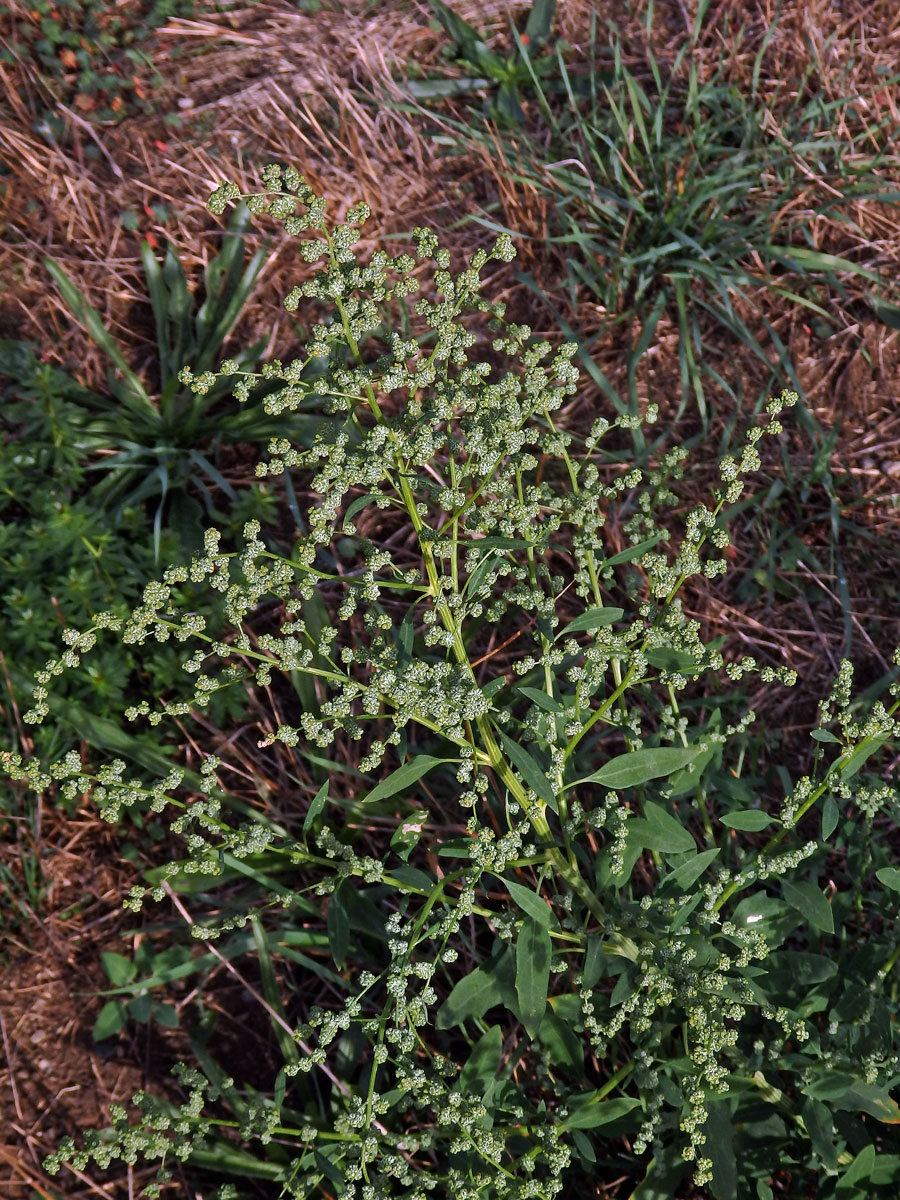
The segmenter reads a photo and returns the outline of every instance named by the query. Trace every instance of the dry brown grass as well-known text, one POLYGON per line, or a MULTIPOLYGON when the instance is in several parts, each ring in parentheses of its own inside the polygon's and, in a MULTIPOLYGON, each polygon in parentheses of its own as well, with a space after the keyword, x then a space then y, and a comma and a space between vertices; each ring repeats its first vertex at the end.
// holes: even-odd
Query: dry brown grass
POLYGON ((91 1027, 101 1004, 98 992, 109 985, 100 965, 100 951, 115 945, 115 932, 122 927, 120 897, 130 884, 134 867, 121 856, 121 839, 91 811, 81 810, 71 818, 47 806, 27 830, 3 845, 2 860, 14 869, 17 850, 31 851, 41 858, 45 887, 40 907, 18 933, 6 934, 3 945, 5 963, 0 970, 0 1192, 5 1197, 69 1195, 129 1195, 128 1189, 151 1178, 153 1171, 122 1172, 121 1184, 98 1186, 79 1171, 51 1184, 40 1163, 64 1135, 109 1120, 109 1104, 126 1102, 152 1079, 154 1087, 168 1092, 167 1067, 145 1035, 116 1046, 112 1057, 101 1057, 91 1040, 91 1027))
MULTIPOLYGON (((428 6, 418 0, 351 1, 342 15, 323 10, 312 17, 278 0, 173 23, 155 38, 154 58, 166 81, 157 115, 97 128, 70 110, 66 145, 49 147, 32 131, 27 99, 36 85, 24 67, 0 66, 6 109, 0 128, 0 153, 9 172, 0 191, 0 275, 7 284, 0 302, 0 334, 37 340, 47 359, 75 370, 84 383, 101 386, 107 368, 88 337, 67 318, 40 263, 45 254, 60 260, 140 366, 152 347, 138 236, 124 231, 119 214, 130 208, 142 215, 142 233, 174 242, 191 281, 198 282, 221 227, 204 209, 207 193, 225 177, 252 191, 266 161, 292 163, 340 209, 361 197, 372 205, 363 250, 420 223, 445 229, 469 213, 472 200, 497 195, 511 225, 540 233, 547 223, 546 199, 510 184, 502 156, 474 152, 466 159, 447 160, 423 131, 423 119, 366 103, 364 92, 386 88, 405 60, 436 67, 444 36, 430 30, 428 6), (148 206, 163 201, 172 218, 162 227, 148 206), (165 126, 165 108, 182 113, 180 130, 165 126), (169 57, 175 44, 191 48, 184 57, 169 57)), ((52 883, 30 945, 11 946, 14 962, 0 977, 2 1002, 0 1190, 6 1195, 129 1196, 137 1178, 102 1185, 70 1176, 49 1186, 38 1163, 57 1135, 97 1120, 148 1076, 140 1055, 116 1062, 98 1060, 88 1034, 100 1002, 75 995, 101 987, 96 950, 127 924, 117 905, 129 868, 106 827, 84 813, 72 822, 47 814, 40 845, 52 883), (64 916, 74 896, 92 897, 78 917, 64 916)), ((860 505, 849 517, 888 543, 898 544, 897 478, 900 474, 900 357, 896 334, 856 315, 850 303, 834 306, 835 333, 817 340, 804 318, 786 307, 771 314, 776 329, 789 346, 814 413, 827 429, 841 416, 845 427, 832 457, 832 470, 857 483, 860 505)), ((705 640, 726 633, 725 658, 754 653, 761 662, 795 665, 802 681, 794 691, 761 687, 747 698, 760 722, 786 734, 778 756, 795 770, 806 761, 816 702, 829 688, 844 632, 839 603, 813 612, 808 600, 737 605, 734 588, 754 564, 761 527, 734 529, 734 565, 724 581, 686 586, 683 608, 701 620, 705 640)), ((900 12, 891 0, 786 0, 764 61, 763 86, 786 107, 800 99, 792 88, 809 61, 816 67, 809 86, 831 96, 872 90, 863 107, 873 121, 898 109, 897 89, 884 88, 880 68, 897 66, 900 12)), ((844 540, 864 683, 879 677, 900 634, 898 614, 880 613, 897 561, 858 538, 844 540)), ((713 0, 698 55, 703 72, 725 60, 734 79, 746 87, 753 58, 776 12, 770 0, 713 0)), ((271 259, 236 334, 241 341, 268 334, 270 354, 283 352, 296 335, 280 303, 297 270, 286 238, 275 235, 271 259)), ((815 225, 818 248, 841 254, 861 245, 896 276, 900 263, 897 207, 859 204, 851 208, 858 232, 823 217, 815 225)), ((578 52, 586 48, 591 12, 616 21, 637 64, 646 3, 626 13, 620 0, 570 0, 559 5, 558 30, 578 52)), ((515 317, 554 337, 550 313, 513 278, 524 265, 552 290, 554 262, 532 248, 495 277, 493 292, 505 295, 515 317)), ((278 798, 286 766, 255 749, 256 731, 230 732, 236 774, 249 794, 278 798)), ((696 13, 696 0, 658 2, 650 41, 657 59, 668 62, 696 13)), ((674 331, 663 324, 643 367, 645 389, 668 390, 673 414, 679 385, 674 331)), ((450 0, 456 12, 490 31, 491 46, 508 45, 504 0, 450 0)), ((681 484, 686 506, 706 499, 717 477, 710 449, 681 484)), ((623 347, 610 335, 597 350, 597 362, 614 384, 623 382, 623 347)), ((789 414, 783 439, 789 463, 799 470, 809 450, 789 414)), ((740 356, 733 366, 747 396, 761 387, 762 365, 740 356)), ((591 418, 605 403, 588 383, 571 408, 572 421, 591 418)), ((488 239, 470 223, 445 238, 460 255, 488 239)), ((825 515, 802 536, 822 555, 830 537, 825 515)), ((763 440, 764 474, 782 475, 779 446, 763 440)), ((484 648, 495 671, 516 651, 493 640, 484 648)), ((585 304, 576 315, 583 334, 593 333, 602 316, 585 304)), ((812 589, 837 591, 827 573, 807 581, 812 589)), ((613 551, 624 537, 614 521, 607 531, 613 551)), ((198 736, 213 748, 219 735, 201 724, 198 736)), ((820 490, 807 501, 826 514, 820 490)), ((688 419, 672 437, 696 432, 688 419)), ((718 447, 720 422, 705 445, 718 447)), ((521 15, 529 3, 508 6, 521 15)))

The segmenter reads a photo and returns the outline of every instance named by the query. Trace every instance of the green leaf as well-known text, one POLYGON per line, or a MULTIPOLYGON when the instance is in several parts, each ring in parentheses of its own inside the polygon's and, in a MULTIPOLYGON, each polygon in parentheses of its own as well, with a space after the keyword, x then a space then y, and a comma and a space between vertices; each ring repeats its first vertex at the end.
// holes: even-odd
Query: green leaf
POLYGON ((840 739, 829 731, 822 729, 815 729, 810 734, 811 738, 823 743, 828 743, 841 744, 840 739))
MULTIPOLYGON (((699 784, 708 765, 715 759, 717 766, 721 766, 722 748, 721 742, 712 741, 706 751, 701 751, 689 765, 692 769, 684 768, 676 772, 669 777, 667 784, 670 799, 674 800, 694 791, 699 784)), ((709 727, 717 726, 720 721, 720 709, 716 711, 709 723, 709 727)))
POLYGON ((856 1080, 838 1102, 834 1103, 833 1107, 865 1112, 883 1123, 900 1124, 900 1109, 886 1088, 856 1080))
POLYGON ((104 971, 111 982, 115 987, 123 987, 133 980, 137 971, 137 966, 131 959, 114 952, 102 952, 101 959, 104 971))
POLYGON ((390 877, 413 888, 417 888, 429 894, 435 886, 436 880, 432 875, 418 868, 407 865, 403 865, 390 869, 390 877))
MULTIPOLYGON (((216 1175, 241 1176, 279 1181, 284 1179, 284 1165, 271 1161, 263 1161, 255 1155, 224 1142, 220 1141, 208 1149, 197 1146, 191 1151, 190 1160, 192 1166, 209 1171, 216 1175)), ((316 1165, 323 1175, 327 1173, 316 1158, 316 1165)))
POLYGON ((490 553, 483 556, 476 567, 469 576, 463 589, 463 595, 474 596, 482 586, 492 567, 497 565, 499 561, 494 554, 490 553))
POLYGON ((171 372, 171 359, 167 333, 168 309, 168 293, 159 263, 148 242, 144 240, 141 244, 141 256, 155 320, 158 352, 161 375, 160 381, 161 387, 165 387, 171 372))
POLYGON ((685 651, 668 646, 656 646, 648 649, 645 653, 648 662, 653 666, 669 672, 677 671, 682 673, 698 669, 699 663, 695 656, 685 651))
POLYGON ((156 1023, 165 1028, 174 1029, 179 1027, 179 1023, 177 1011, 174 1006, 165 1004, 157 1005, 153 1014, 156 1023))
POLYGON ((541 1022, 538 1032, 538 1039, 548 1052, 552 1063, 557 1066, 567 1069, 580 1077, 584 1071, 584 1046, 582 1041, 565 1021, 560 1018, 549 1006, 541 1022))
POLYGON ((563 637, 577 632, 593 630, 613 623, 623 617, 624 609, 614 607, 592 607, 566 625, 554 636, 554 641, 558 641, 563 637))
POLYGON ((671 1200, 676 1194, 681 1181, 688 1170, 688 1165, 683 1159, 676 1146, 670 1146, 661 1149, 659 1156, 651 1159, 643 1180, 631 1195, 629 1200, 671 1200))
POLYGON ((479 967, 459 980, 437 1012, 435 1022, 438 1029, 445 1030, 461 1024, 466 1020, 472 1018, 480 1018, 491 1008, 502 1003, 502 999, 499 982, 493 969, 488 965, 479 967))
POLYGON ((428 99, 460 96, 490 86, 491 81, 487 78, 475 77, 468 77, 456 79, 434 78, 411 81, 406 84, 406 89, 414 99, 428 99))
POLYGON ((802 914, 812 927, 830 934, 834 933, 833 913, 830 905, 823 894, 816 885, 807 882, 793 883, 787 880, 782 880, 782 894, 786 902, 802 914))
POLYGON ((684 767, 699 755, 701 749, 697 746, 682 748, 657 748, 641 749, 612 758, 598 771, 566 787, 570 787, 589 782, 597 783, 615 790, 642 784, 651 780, 667 776, 684 767))
POLYGON ((583 1161, 583 1164, 596 1164, 596 1156, 590 1141, 582 1131, 575 1129, 572 1133, 574 1143, 583 1161))
POLYGON ((408 815, 398 827, 392 836, 390 842, 390 846, 404 862, 408 861, 409 856, 421 838, 423 826, 430 820, 430 813, 426 810, 419 810, 408 815))
POLYGON ((709 1103, 707 1121, 705 1127, 707 1138, 705 1148, 712 1162, 713 1179, 709 1188, 716 1200, 736 1200, 737 1192, 737 1172, 734 1148, 734 1133, 729 1105, 725 1102, 709 1103))
POLYGON ((468 59, 473 62, 477 61, 479 50, 484 44, 477 30, 471 25, 455 13, 441 0, 428 0, 433 11, 458 50, 468 59))
POLYGON ((328 795, 329 783, 327 780, 320 788, 310 804, 307 813, 304 818, 302 829, 304 837, 310 832, 316 819, 324 809, 328 795))
POLYGON ((821 835, 822 841, 828 841, 836 828, 839 820, 839 811, 837 803, 833 795, 829 794, 824 802, 822 813, 822 831, 821 835))
POLYGON ((737 830, 757 832, 767 828, 774 819, 758 809, 749 809, 743 811, 722 815, 719 819, 722 824, 737 830))
POLYGON ((525 28, 525 34, 531 39, 532 43, 543 43, 548 37, 551 29, 556 7, 556 0, 534 0, 525 28))
POLYGON ((681 905, 670 922, 669 927, 670 932, 673 933, 680 929, 691 914, 698 906, 703 897, 703 892, 697 891, 687 897, 681 905))
POLYGON ((867 1113, 883 1123, 900 1124, 900 1108, 891 1096, 887 1088, 864 1082, 845 1072, 826 1070, 820 1077, 801 1089, 804 1095, 830 1103, 833 1110, 867 1113))
POLYGON ((342 523, 342 528, 346 527, 347 523, 351 522, 355 515, 370 503, 385 499, 384 493, 378 492, 372 492, 356 498, 348 507, 343 516, 342 523))
POLYGON ((684 862, 664 877, 663 884, 675 887, 686 893, 704 872, 710 864, 720 854, 720 848, 713 848, 701 852, 684 862))
POLYGON ((472 851, 474 843, 474 839, 470 838, 462 838, 458 839, 448 839, 438 845, 436 852, 439 857, 463 858, 467 859, 472 857, 472 851))
POLYGON ((158 415, 143 386, 124 358, 118 346, 104 325, 99 313, 87 301, 81 292, 58 263, 49 258, 44 258, 43 263, 57 285, 69 309, 76 320, 82 323, 99 348, 107 355, 120 370, 130 389, 125 395, 125 404, 134 411, 145 416, 149 413, 154 417, 158 415))
POLYGON ((837 1184, 835 1191, 836 1195, 851 1189, 856 1184, 869 1179, 875 1162, 876 1153, 875 1146, 871 1143, 863 1147, 857 1155, 837 1184))
POLYGON ((125 1025, 127 1017, 125 1005, 121 1001, 111 1000, 105 1004, 101 1010, 93 1027, 92 1034, 94 1042, 102 1041, 114 1035, 125 1025))
POLYGON ((608 847, 603 850, 597 862, 596 880, 598 887, 602 890, 611 884, 617 889, 623 887, 628 881, 635 866, 643 851, 644 847, 639 835, 631 836, 633 821, 629 823, 629 830, 624 853, 621 862, 621 867, 616 874, 612 874, 612 864, 610 851, 608 847))
POLYGON ((250 215, 246 204, 242 202, 234 210, 227 230, 222 237, 222 248, 218 256, 210 261, 204 274, 205 298, 196 316, 197 348, 198 357, 194 370, 198 373, 212 367, 224 341, 236 322, 262 268, 268 251, 268 243, 256 252, 241 274, 245 251, 245 236, 250 223, 250 215))
POLYGON ((741 928, 751 928, 758 925, 761 928, 770 927, 788 914, 783 902, 779 899, 760 891, 744 898, 732 912, 732 921, 741 928))
POLYGON ((582 974, 582 986, 588 990, 592 989, 604 975, 607 965, 606 955, 603 950, 600 937, 595 934, 590 934, 587 939, 584 967, 582 974))
POLYGON ((597 564, 597 571, 603 570, 607 567, 630 562, 652 549, 661 541, 669 540, 669 533, 661 533, 654 536, 614 555, 597 564))
POLYGON ((838 974, 839 968, 838 964, 832 957, 798 950, 772 951, 766 960, 769 975, 783 976, 793 987, 804 990, 834 978, 838 974))
POLYGON ((801 1110, 801 1114, 815 1152, 828 1170, 836 1170, 838 1157, 834 1143, 834 1128, 831 1113, 827 1105, 818 1100, 808 1097, 804 1100, 801 1110))
POLYGON ((264 997, 271 1011, 268 1015, 274 1035, 280 1047, 285 1062, 295 1064, 300 1059, 296 1044, 285 1026, 286 1016, 283 1005, 281 991, 272 957, 270 942, 277 945, 278 933, 267 934, 259 919, 254 919, 250 922, 254 946, 257 954, 260 976, 264 997))
POLYGON ((559 811, 551 783, 527 750, 511 739, 501 730, 497 729, 496 734, 506 755, 512 764, 519 772, 528 786, 555 813, 559 811))
POLYGON ((350 930, 349 917, 341 895, 342 885, 339 885, 335 892, 331 896, 328 907, 326 921, 328 937, 333 959, 339 970, 344 966, 349 945, 349 936, 350 930))
POLYGON ((580 1104, 577 1096, 570 1098, 569 1107, 575 1110, 560 1124, 563 1129, 593 1129, 612 1122, 627 1114, 640 1105, 640 1101, 629 1097, 623 1097, 602 1103, 596 1099, 598 1092, 584 1094, 586 1098, 580 1104))
POLYGON ((876 870, 876 878, 886 887, 894 891, 900 892, 900 869, 889 867, 876 870))
POLYGON ((517 1021, 521 1020, 520 1008, 516 988, 516 947, 512 942, 506 941, 500 952, 494 959, 493 972, 496 978, 499 989, 502 1005, 517 1021))
POLYGON ((521 538, 508 537, 500 535, 490 535, 472 540, 458 540, 457 545, 461 548, 476 548, 483 551, 502 549, 506 550, 519 549, 524 549, 534 546, 534 542, 521 538))
POLYGON ((506 119, 506 123, 522 123, 525 119, 525 115, 518 100, 515 88, 511 83, 504 81, 499 88, 492 109, 506 119))
POLYGON ((649 801, 644 804, 644 819, 633 819, 628 824, 628 836, 639 841, 644 848, 669 853, 696 852, 696 844, 691 834, 683 828, 680 822, 658 805, 649 801))
POLYGON ((859 771, 867 759, 883 746, 888 739, 888 734, 866 738, 853 748, 850 754, 845 757, 841 756, 832 763, 827 775, 837 772, 845 779, 849 778, 859 771))
POLYGON ((545 928, 559 929, 559 923, 548 903, 538 895, 522 885, 503 878, 501 881, 522 911, 545 928))
POLYGON ((872 1183, 877 1186, 900 1183, 900 1155, 894 1154, 881 1154, 877 1157, 870 1176, 872 1183))
POLYGON ((127 1003, 126 1007, 127 1013, 133 1019, 142 1024, 146 1024, 149 1022, 153 1005, 153 998, 148 994, 142 992, 127 1003))
POLYGON ((883 281, 879 275, 846 258, 801 247, 772 245, 767 247, 760 246, 759 250, 765 257, 772 257, 791 267, 799 267, 801 271, 811 270, 816 271, 839 271, 865 278, 879 284, 883 281))
POLYGON ((559 702, 545 692, 539 689, 530 687, 520 686, 518 690, 544 711, 552 713, 558 713, 562 711, 562 707, 559 702))
POLYGON ((867 302, 878 319, 891 328, 900 329, 900 308, 886 302, 874 295, 868 295, 867 302))
POLYGON ((386 779, 380 783, 364 798, 363 803, 375 802, 392 796, 408 788, 436 766, 445 763, 457 761, 452 759, 436 758, 428 755, 422 754, 416 756, 413 760, 403 765, 396 770, 386 779))
POLYGON ((410 605, 397 632, 396 638, 398 650, 398 670, 403 672, 411 660, 414 643, 414 608, 410 605))
POLYGON ((500 1065, 503 1041, 502 1031, 499 1026, 491 1026, 475 1044, 453 1090, 460 1090, 464 1095, 483 1097, 489 1086, 495 1078, 500 1065))
POLYGON ((168 356, 168 373, 175 376, 182 366, 189 365, 199 371, 199 365, 196 361, 197 344, 191 326, 191 316, 194 306, 194 298, 188 287, 183 268, 171 245, 167 243, 162 269, 162 279, 167 291, 163 301, 166 329, 172 335, 159 343, 159 352, 168 356))
POLYGON ((531 1038, 535 1038, 546 1010, 552 950, 550 935, 546 927, 531 918, 525 918, 516 942, 516 971, 515 986, 519 1004, 522 1023, 531 1038))
POLYGON ((275 1079, 273 1099, 276 1110, 280 1116, 286 1090, 286 1075, 283 1067, 278 1072, 275 1079))

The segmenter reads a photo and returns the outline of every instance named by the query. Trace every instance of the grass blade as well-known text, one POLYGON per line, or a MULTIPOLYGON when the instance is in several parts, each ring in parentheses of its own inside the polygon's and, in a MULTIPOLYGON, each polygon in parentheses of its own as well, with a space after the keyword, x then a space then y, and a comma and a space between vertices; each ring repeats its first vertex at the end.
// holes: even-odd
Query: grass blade
POLYGON ((160 370, 160 387, 164 389, 171 372, 171 349, 169 342, 167 329, 169 305, 169 295, 159 263, 148 242, 144 239, 141 244, 141 256, 155 321, 160 370))
POLYGON ((128 365, 116 343, 104 325, 98 312, 89 304, 84 296, 58 263, 49 258, 44 258, 43 263, 57 285, 71 313, 84 327, 98 346, 114 363, 128 383, 131 392, 126 401, 129 408, 145 416, 148 411, 156 415, 156 411, 140 380, 128 365))
MULTIPOLYGON (((258 919, 253 919, 250 923, 259 964, 262 989, 266 1000, 272 1010, 287 1024, 286 1017, 269 948, 268 938, 258 919)), ((285 1062, 293 1065, 300 1061, 297 1045, 282 1024, 273 1018, 269 1018, 285 1062)))

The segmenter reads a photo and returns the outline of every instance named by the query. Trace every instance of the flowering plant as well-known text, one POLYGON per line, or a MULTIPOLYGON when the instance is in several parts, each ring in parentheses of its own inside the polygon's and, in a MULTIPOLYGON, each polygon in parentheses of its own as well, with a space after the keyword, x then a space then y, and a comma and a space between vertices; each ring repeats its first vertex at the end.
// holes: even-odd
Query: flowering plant
MULTIPOLYGON (((552 348, 482 295, 482 269, 516 253, 505 235, 455 273, 433 230, 415 230, 415 255, 357 257, 354 248, 369 207, 358 203, 330 227, 324 202, 294 170, 269 166, 249 209, 282 222, 315 270, 284 299, 323 308, 301 358, 248 372, 232 360, 181 381, 201 393, 227 375, 241 404, 259 378, 279 384, 261 401, 268 416, 294 411, 314 390, 333 422, 306 447, 275 437, 259 478, 298 473, 307 496, 291 555, 270 550, 253 520, 233 551, 209 528, 202 553, 150 584, 127 620, 101 612, 38 677, 29 722, 45 720, 49 686, 110 636, 129 647, 176 640, 196 685, 191 702, 134 705, 128 722, 184 719, 224 688, 267 702, 253 803, 228 786, 226 749, 149 784, 114 761, 92 768, 75 751, 51 766, 5 753, 5 771, 37 791, 88 792, 111 823, 132 806, 170 813, 186 855, 157 869, 124 900, 130 910, 169 897, 202 950, 191 960, 198 975, 225 962, 271 1027, 273 1067, 268 1090, 237 1083, 207 1038, 178 1077, 188 1096, 181 1107, 140 1094, 138 1124, 117 1108, 112 1131, 62 1145, 46 1166, 138 1159, 171 1159, 278 1183, 281 1196, 547 1198, 599 1176, 645 1178, 643 1196, 673 1195, 687 1169, 716 1196, 772 1196, 770 1178, 787 1164, 845 1188, 891 1186, 900 1158, 881 1152, 900 1113, 889 1091, 899 1068, 891 1017, 897 1002, 880 985, 900 954, 885 891, 900 885, 870 836, 878 815, 896 815, 898 790, 863 770, 900 730, 880 701, 863 722, 850 718, 851 663, 823 705, 811 773, 796 781, 745 776, 744 744, 755 713, 723 723, 723 693, 689 691, 718 672, 793 685, 794 671, 724 658, 682 611, 679 592, 688 577, 726 573, 727 518, 794 393, 769 400, 765 427, 751 426, 739 454, 722 458, 714 500, 687 513, 680 539, 659 520, 686 454, 677 446, 652 470, 610 475, 597 447, 614 427, 633 428, 639 417, 595 418, 580 432, 567 400, 579 391, 571 343, 552 348), (423 290, 417 267, 434 263, 432 290, 414 305, 425 335, 372 338, 392 300, 423 290), (827 896, 820 879, 830 849, 849 847, 854 870, 827 896), (619 525, 630 544, 609 545, 609 509, 642 483, 635 513, 619 525), (223 617, 206 618, 195 600, 199 587, 225 599, 223 617), (257 959, 261 991, 239 972, 241 955, 257 959), (281 792, 261 781, 281 762, 281 792), (302 382, 313 359, 328 367, 302 382), (193 584, 191 612, 179 591, 193 584)), ((214 214, 242 196, 228 182, 208 202, 214 214)))

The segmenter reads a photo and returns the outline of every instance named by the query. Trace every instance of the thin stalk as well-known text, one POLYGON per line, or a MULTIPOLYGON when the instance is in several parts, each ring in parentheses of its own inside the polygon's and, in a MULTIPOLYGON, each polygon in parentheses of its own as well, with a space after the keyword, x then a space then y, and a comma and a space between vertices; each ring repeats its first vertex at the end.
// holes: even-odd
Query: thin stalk
MULTIPOLYGON (((603 907, 580 873, 552 843, 553 838, 545 816, 528 803, 525 791, 504 757, 494 737, 490 721, 484 714, 475 720, 492 766, 526 813, 535 832, 547 849, 548 858, 603 928, 606 924, 606 915, 603 907)), ((399 477, 399 491, 418 539, 437 610, 444 626, 452 635, 452 649, 458 663, 467 669, 473 682, 477 686, 467 651, 453 613, 444 599, 431 545, 422 536, 425 528, 405 473, 401 470, 399 477)), ((348 345, 357 361, 362 361, 358 345, 352 333, 343 302, 337 297, 336 303, 348 345)), ((638 950, 632 941, 615 932, 609 942, 629 958, 635 958, 638 950)), ((377 421, 385 423, 371 384, 366 382, 367 401, 377 421)), ((396 448, 396 433, 388 427, 391 439, 396 448)))
MULTIPOLYGON (((822 782, 799 808, 795 816, 792 828, 796 826, 802 818, 813 806, 829 786, 831 776, 840 763, 842 754, 831 766, 822 782)), ((714 908, 717 913, 736 891, 753 881, 749 880, 744 883, 732 882, 715 903, 714 908)), ((770 838, 760 852, 759 857, 765 857, 784 839, 788 832, 787 827, 783 827, 770 838)), ((861 746, 867 745, 878 735, 872 734, 864 738, 851 749, 855 750, 861 746)), ((888 716, 892 716, 900 705, 899 697, 888 711, 888 716)))

